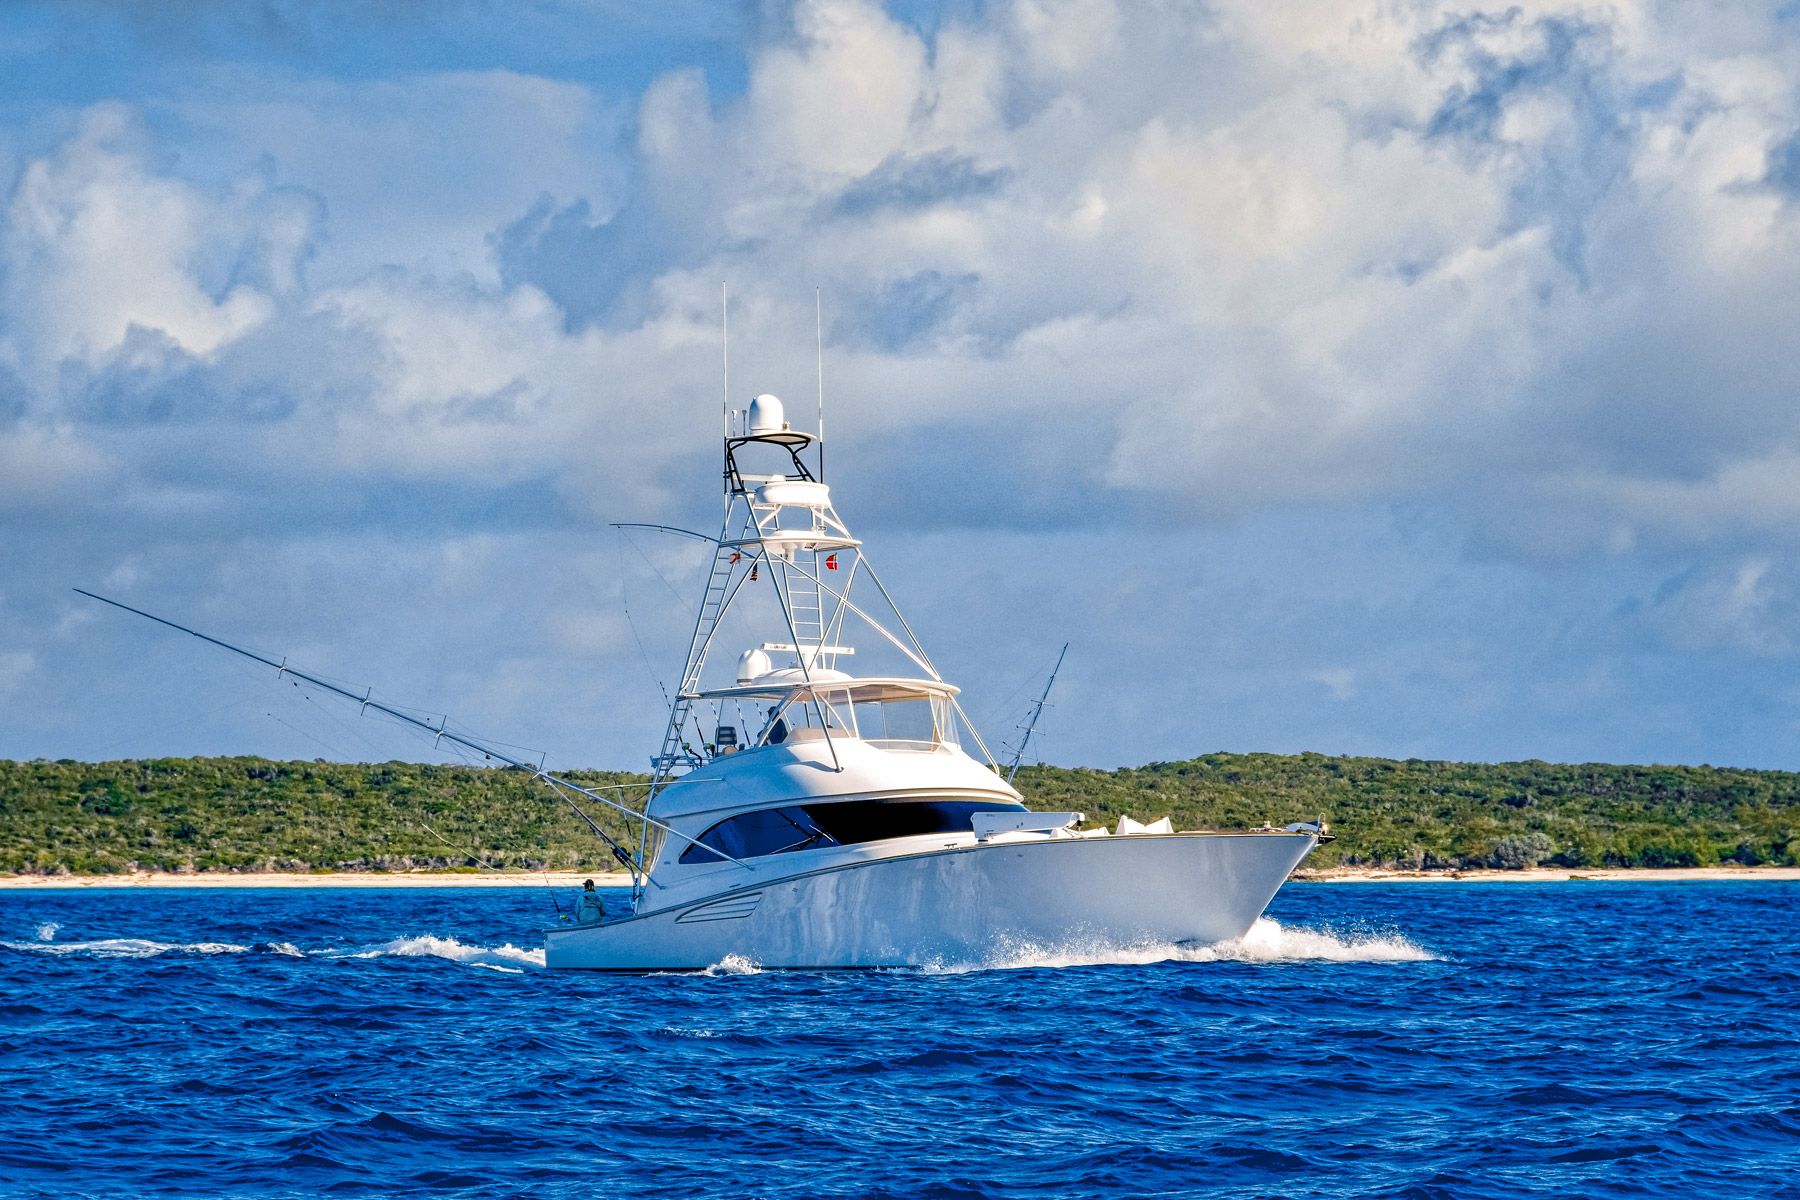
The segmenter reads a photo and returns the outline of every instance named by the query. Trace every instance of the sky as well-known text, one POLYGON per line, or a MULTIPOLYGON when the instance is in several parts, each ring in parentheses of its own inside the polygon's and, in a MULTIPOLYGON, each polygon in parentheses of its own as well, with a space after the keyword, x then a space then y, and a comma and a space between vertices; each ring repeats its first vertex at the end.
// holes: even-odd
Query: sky
POLYGON ((990 743, 1010 741, 1064 641, 1071 644, 1031 757, 1104 768, 1228 750, 1461 759, 1707 763, 1800 770, 1800 9, 1790 3, 994 0, 647 5, 616 1, 13 3, 0 6, 0 758, 210 754, 350 759, 434 756, 434 747, 71 591, 94 589, 575 767, 641 768, 655 749, 704 562, 693 543, 610 528, 632 520, 699 527, 717 518, 720 285, 730 288, 732 398, 772 391, 810 415, 820 298, 833 498, 990 743))

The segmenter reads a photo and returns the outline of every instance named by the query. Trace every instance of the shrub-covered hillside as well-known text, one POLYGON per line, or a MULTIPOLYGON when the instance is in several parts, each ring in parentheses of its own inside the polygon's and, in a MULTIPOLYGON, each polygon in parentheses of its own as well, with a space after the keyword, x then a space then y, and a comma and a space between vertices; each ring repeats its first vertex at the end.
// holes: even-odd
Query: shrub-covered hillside
POLYGON ((1800 852, 1800 774, 1698 767, 1567 765, 1536 762, 1480 764, 1303 755, 1213 754, 1194 760, 1107 772, 1044 767, 1019 776, 1034 807, 1078 809, 1110 824, 1121 813, 1147 819, 1171 813, 1178 828, 1234 827, 1326 817, 1339 838, 1309 859, 1309 865, 1391 865, 1417 868, 1563 866, 1684 867, 1726 863, 1794 865, 1800 852))
MULTIPOLYGON (((87 763, 66 761, 0 762, 0 871, 110 873, 138 868, 160 870, 396 870, 471 866, 476 856, 495 867, 606 869, 611 853, 548 788, 519 771, 393 762, 378 764, 278 762, 255 758, 196 758, 87 763)), ((632 782, 641 777, 614 773, 570 772, 570 778, 587 786, 632 782)), ((624 824, 601 804, 584 802, 584 810, 621 838, 624 824)))
MULTIPOLYGON (((1239 828, 1327 816, 1339 838, 1314 856, 1310 865, 1359 864, 1417 867, 1700 866, 1723 862, 1795 864, 1800 851, 1800 775, 1694 767, 1452 763, 1298 755, 1219 755, 1110 772, 1052 767, 1026 768, 1017 781, 1033 808, 1083 810, 1094 821, 1172 816, 1178 828, 1239 828)), ((0 872, 109 873, 130 870, 391 870, 472 867, 476 857, 497 867, 602 870, 611 865, 608 851, 560 801, 521 772, 406 763, 352 764, 219 758, 97 762, 0 762, 0 872)), ((572 771, 586 786, 640 782, 640 775, 572 771)), ((590 801, 586 810, 623 841, 625 821, 590 801)))

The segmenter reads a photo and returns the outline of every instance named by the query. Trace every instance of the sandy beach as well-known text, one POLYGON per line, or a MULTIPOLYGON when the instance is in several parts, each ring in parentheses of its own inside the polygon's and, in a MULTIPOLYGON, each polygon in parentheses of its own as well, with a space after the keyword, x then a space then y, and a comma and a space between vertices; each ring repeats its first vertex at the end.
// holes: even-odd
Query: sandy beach
POLYGON ((87 888, 372 888, 549 886, 578 889, 591 877, 598 887, 628 887, 631 879, 625 873, 515 872, 417 872, 236 873, 228 872, 182 873, 141 872, 111 875, 28 875, 0 874, 0 889, 87 888))
POLYGON ((1552 868, 1509 870, 1476 869, 1457 871, 1406 871, 1352 868, 1301 868, 1292 877, 1295 882, 1360 883, 1422 882, 1427 883, 1476 882, 1520 882, 1524 883, 1602 881, 1670 882, 1753 881, 1800 880, 1800 867, 1735 866, 1727 867, 1659 869, 1587 868, 1580 869, 1552 868))
MULTIPOLYGON (((91 888, 368 888, 465 887, 515 887, 546 886, 577 889, 590 877, 601 887, 629 887, 630 877, 623 873, 421 872, 231 873, 138 873, 111 875, 0 875, 0 889, 91 888)), ((1666 869, 1538 869, 1526 870, 1404 871, 1352 868, 1303 868, 1295 872, 1293 881, 1307 883, 1392 883, 1645 881, 1664 882, 1744 881, 1800 881, 1800 867, 1733 867, 1666 869)))

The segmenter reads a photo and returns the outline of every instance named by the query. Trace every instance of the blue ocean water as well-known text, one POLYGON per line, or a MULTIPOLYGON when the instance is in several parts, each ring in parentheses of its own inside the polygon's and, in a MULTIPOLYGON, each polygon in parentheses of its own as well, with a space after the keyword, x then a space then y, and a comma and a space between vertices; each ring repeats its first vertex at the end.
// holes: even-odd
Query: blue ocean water
POLYGON ((1289 885, 1243 945, 1182 953, 1167 947, 1022 949, 1003 965, 955 964, 925 972, 779 973, 729 963, 707 972, 609 976, 544 972, 536 934, 552 914, 545 889, 60 891, 0 892, 0 1192, 7 1196, 611 1196, 894 1197, 1269 1196, 1274 1197, 1793 1196, 1800 1192, 1800 959, 1793 934, 1800 884, 1587 884, 1289 885))

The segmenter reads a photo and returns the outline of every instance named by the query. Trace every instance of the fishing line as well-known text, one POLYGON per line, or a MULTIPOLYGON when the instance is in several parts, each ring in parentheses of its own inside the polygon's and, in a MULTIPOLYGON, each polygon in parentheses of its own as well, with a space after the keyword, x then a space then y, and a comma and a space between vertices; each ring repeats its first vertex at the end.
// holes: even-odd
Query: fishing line
MULTIPOLYGON (((264 701, 269 689, 267 681, 260 678, 240 694, 214 707, 189 713, 174 720, 139 726, 125 732, 120 737, 97 748, 94 752, 97 760, 104 760, 114 751, 145 740, 165 740, 176 733, 185 731, 206 720, 232 709, 252 708, 264 701)), ((190 679, 199 679, 203 673, 197 669, 190 669, 187 673, 190 679)), ((174 689, 165 689, 165 694, 172 693, 174 689)))
POLYGON ((384 755, 385 751, 363 736, 350 724, 319 704, 318 700, 303 687, 300 695, 315 711, 359 741, 375 755, 384 755))
POLYGON ((494 866, 479 855, 453 842, 421 820, 415 820, 415 826, 436 839, 446 847, 457 851, 473 861, 479 866, 497 873, 505 873, 499 868, 494 866))
POLYGON ((664 700, 666 709, 672 711, 674 706, 660 677, 655 670, 637 628, 629 606, 629 584, 623 557, 623 541, 627 535, 620 529, 617 534, 621 541, 618 547, 619 573, 622 609, 646 670, 664 700))
POLYGON ((309 732, 298 727, 271 712, 265 712, 265 716, 325 750, 330 754, 336 756, 341 762, 347 758, 342 750, 327 743, 309 732))
MULTIPOLYGON (((506 874, 506 872, 467 848, 451 841, 420 818, 415 818, 415 825, 447 847, 457 851, 473 861, 479 866, 498 874, 506 874)), ((543 875, 543 885, 551 894, 552 902, 559 917, 566 919, 546 865, 545 869, 536 873, 543 875)), ((479 767, 465 749, 452 743, 452 751, 471 767, 479 767)))
POLYGON ((693 615, 691 607, 682 595, 677 591, 635 541, 621 528, 620 535, 626 539, 635 551, 667 589, 691 620, 693 615))
POLYGON ((1036 673, 1032 672, 1023 678, 1007 696, 984 712, 980 719, 980 724, 989 725, 1024 692, 1035 683, 1036 673))

